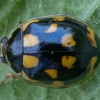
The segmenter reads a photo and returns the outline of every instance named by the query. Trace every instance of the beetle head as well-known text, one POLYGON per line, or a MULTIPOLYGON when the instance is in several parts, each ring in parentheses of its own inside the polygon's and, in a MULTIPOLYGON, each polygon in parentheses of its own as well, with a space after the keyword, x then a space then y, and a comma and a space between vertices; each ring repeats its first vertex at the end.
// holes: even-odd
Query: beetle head
POLYGON ((5 57, 7 45, 7 37, 3 37, 0 42, 0 60, 2 63, 6 63, 6 57, 5 57))

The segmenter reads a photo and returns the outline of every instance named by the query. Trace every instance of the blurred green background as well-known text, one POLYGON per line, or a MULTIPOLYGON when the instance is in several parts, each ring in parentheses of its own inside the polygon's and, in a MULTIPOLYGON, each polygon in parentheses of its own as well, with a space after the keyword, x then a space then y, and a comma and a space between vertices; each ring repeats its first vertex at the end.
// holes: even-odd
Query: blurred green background
MULTIPOLYGON (((4 32, 5 28, 5 22, 7 19, 8 23, 6 34, 6 37, 12 29, 18 25, 20 20, 21 20, 24 22, 31 18, 35 17, 39 17, 48 15, 63 14, 67 14, 85 21, 91 25, 100 37, 100 0, 0 0, 0 35, 1 37, 4 32)), ((75 86, 69 88, 61 89, 55 89, 38 86, 32 85, 25 82, 19 80, 17 81, 12 80, 12 78, 9 79, 4 86, 0 85, 0 100, 100 100, 100 66, 93 75, 85 81, 75 86)), ((7 68, 9 67, 5 65, 5 70, 4 69, 1 63, 0 65, 0 80, 1 82, 4 77, 4 71, 6 71, 6 73, 9 73, 11 71, 7 68)))

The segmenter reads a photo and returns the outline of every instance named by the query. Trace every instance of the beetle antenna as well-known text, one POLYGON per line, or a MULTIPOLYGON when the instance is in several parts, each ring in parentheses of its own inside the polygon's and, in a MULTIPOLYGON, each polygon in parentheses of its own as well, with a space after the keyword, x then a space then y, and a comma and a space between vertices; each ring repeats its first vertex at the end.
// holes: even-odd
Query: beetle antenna
POLYGON ((6 76, 6 71, 5 67, 3 63, 1 63, 3 67, 4 73, 4 79, 6 76))
POLYGON ((3 38, 5 36, 8 24, 8 23, 7 19, 5 22, 5 27, 4 32, 2 36, 3 38))

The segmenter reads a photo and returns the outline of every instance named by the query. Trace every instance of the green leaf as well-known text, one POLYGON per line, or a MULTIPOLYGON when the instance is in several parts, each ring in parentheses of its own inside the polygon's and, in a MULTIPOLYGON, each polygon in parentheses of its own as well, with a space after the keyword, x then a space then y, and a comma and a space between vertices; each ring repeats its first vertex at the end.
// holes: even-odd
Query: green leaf
MULTIPOLYGON (((8 23, 7 29, 6 32, 6 36, 7 34, 9 35, 11 30, 15 27, 18 26, 20 20, 22 20, 24 22, 31 18, 36 17, 44 16, 48 15, 63 14, 71 15, 72 16, 78 18, 87 22, 94 28, 98 35, 100 35, 100 9, 99 4, 100 6, 100 0, 1 0, 0 3, 0 36, 2 37, 3 34, 5 30, 5 22, 7 19, 8 23)), ((12 78, 9 79, 4 86, 0 85, 0 100, 100 100, 100 73, 100 68, 98 68, 94 74, 89 78, 85 81, 75 86, 69 88, 59 89, 48 88, 29 84, 21 80, 14 81, 12 78)), ((0 64, 0 81, 3 81, 5 70, 7 75, 10 71, 8 68, 8 66, 3 64, 0 64)))

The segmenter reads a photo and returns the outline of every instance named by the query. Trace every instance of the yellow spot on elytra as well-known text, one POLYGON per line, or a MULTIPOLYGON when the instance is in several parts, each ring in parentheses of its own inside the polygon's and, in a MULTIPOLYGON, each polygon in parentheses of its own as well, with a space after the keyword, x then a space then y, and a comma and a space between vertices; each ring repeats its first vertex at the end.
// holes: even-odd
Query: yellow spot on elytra
POLYGON ((61 81, 56 81, 52 83, 52 85, 61 86, 63 86, 65 84, 61 81))
POLYGON ((87 67, 89 69, 89 73, 88 74, 92 73, 94 69, 94 66, 97 60, 97 56, 93 56, 95 57, 92 57, 87 67))
POLYGON ((43 71, 48 74, 50 77, 54 79, 57 78, 57 70, 53 69, 47 69, 43 71))
POLYGON ((23 25, 23 32, 27 27, 28 25, 32 23, 39 22, 39 20, 37 19, 33 20, 31 20, 27 22, 27 23, 23 25))
POLYGON ((62 58, 61 63, 62 61, 62 66, 66 67, 66 68, 70 69, 74 67, 73 64, 75 63, 76 59, 75 57, 71 56, 65 56, 65 54, 62 58))
POLYGON ((24 47, 34 46, 38 44, 39 42, 38 37, 34 35, 30 34, 26 34, 23 39, 24 47))
POLYGON ((63 47, 74 46, 76 45, 76 43, 73 38, 72 34, 66 34, 62 37, 61 42, 63 47))
POLYGON ((22 76, 26 81, 30 83, 35 83, 39 81, 32 79, 31 79, 25 74, 23 70, 22 71, 22 76))
POLYGON ((97 47, 97 46, 94 36, 94 31, 90 29, 92 28, 87 27, 88 33, 87 32, 87 37, 92 46, 97 47))
POLYGON ((38 65, 39 59, 36 57, 28 55, 24 55, 23 58, 23 66, 27 68, 37 67, 38 65))
POLYGON ((49 28, 46 30, 44 31, 47 33, 51 33, 57 31, 57 27, 58 25, 54 23, 52 24, 51 24, 49 28))
POLYGON ((54 21, 64 21, 65 19, 65 17, 63 16, 55 16, 54 19, 54 21))

